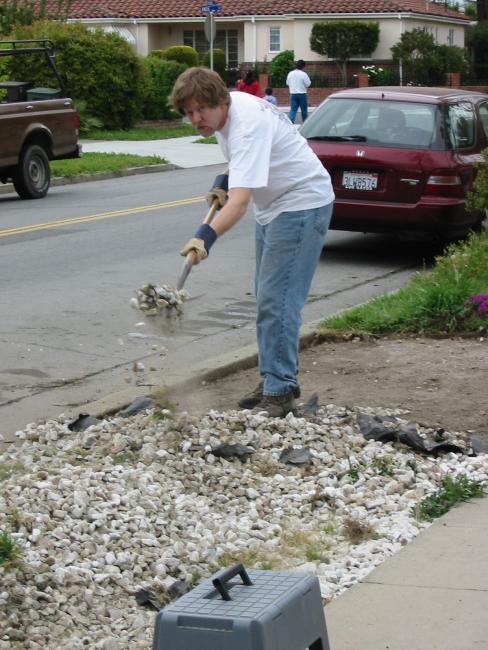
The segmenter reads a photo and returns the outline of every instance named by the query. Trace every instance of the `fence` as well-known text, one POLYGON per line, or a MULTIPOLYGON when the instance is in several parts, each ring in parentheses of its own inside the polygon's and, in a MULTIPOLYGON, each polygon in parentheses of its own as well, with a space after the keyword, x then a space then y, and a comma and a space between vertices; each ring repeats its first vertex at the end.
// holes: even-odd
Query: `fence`
MULTIPOLYGON (((308 100, 309 106, 313 107, 317 106, 331 94, 336 91, 344 89, 343 83, 337 83, 333 86, 323 87, 310 87, 308 90, 308 100)), ((471 85, 460 85, 460 73, 447 73, 444 86, 488 94, 488 83, 484 84, 482 83, 471 85)), ((277 87, 273 89, 273 93, 277 100, 278 106, 286 106, 290 104, 288 88, 277 87)), ((363 87, 368 86, 368 74, 361 74, 355 75, 355 82, 353 87, 363 87)), ((263 91, 269 84, 269 78, 267 74, 259 74, 259 81, 263 91)))

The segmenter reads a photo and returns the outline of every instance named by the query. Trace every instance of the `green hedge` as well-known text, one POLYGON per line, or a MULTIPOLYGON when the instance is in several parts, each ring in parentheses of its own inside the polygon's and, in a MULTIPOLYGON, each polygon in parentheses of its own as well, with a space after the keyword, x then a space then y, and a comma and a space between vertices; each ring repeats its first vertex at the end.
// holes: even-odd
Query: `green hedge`
POLYGON ((195 49, 189 46, 173 46, 163 50, 162 55, 165 59, 175 61, 179 63, 182 63, 189 67, 193 67, 198 65, 198 54, 195 49))
MULTIPOLYGON (((225 80, 226 68, 226 59, 225 52, 221 49, 213 49, 213 69, 225 80)), ((210 49, 204 55, 202 61, 203 66, 210 67, 210 49)))
MULTIPOLYGON (((100 121, 107 128, 130 128, 142 116, 142 107, 144 78, 140 59, 133 51, 128 43, 116 33, 106 33, 101 30, 91 31, 80 24, 68 24, 56 22, 41 21, 29 26, 19 26, 14 29, 11 36, 16 39, 48 38, 53 42, 56 53, 56 64, 65 81, 68 94, 74 101, 81 100, 85 102, 87 113, 100 121)), ((42 56, 15 57, 11 63, 11 77, 21 81, 31 81, 37 86, 54 87, 55 81, 42 56)))
POLYGON ((146 82, 143 105, 143 115, 145 119, 154 120, 171 117, 173 112, 171 107, 168 102, 168 97, 178 76, 188 67, 184 64, 175 61, 162 59, 157 56, 147 56, 143 61, 146 82))

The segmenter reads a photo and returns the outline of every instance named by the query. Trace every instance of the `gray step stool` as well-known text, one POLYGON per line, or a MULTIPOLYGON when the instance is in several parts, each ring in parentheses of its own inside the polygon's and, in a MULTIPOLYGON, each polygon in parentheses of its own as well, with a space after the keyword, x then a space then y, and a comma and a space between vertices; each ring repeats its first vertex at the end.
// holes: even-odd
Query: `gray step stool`
POLYGON ((219 572, 173 603, 160 611, 157 615, 153 645, 154 650, 330 650, 318 580, 314 577, 296 573, 252 570, 247 573, 241 563, 219 572), (235 579, 239 575, 241 580, 235 579))

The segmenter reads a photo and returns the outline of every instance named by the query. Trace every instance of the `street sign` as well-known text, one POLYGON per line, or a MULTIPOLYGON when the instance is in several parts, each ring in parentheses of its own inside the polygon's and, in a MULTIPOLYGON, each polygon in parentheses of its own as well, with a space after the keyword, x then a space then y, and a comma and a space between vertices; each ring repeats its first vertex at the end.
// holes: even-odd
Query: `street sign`
POLYGON ((202 7, 201 8, 202 13, 209 13, 214 14, 220 12, 223 8, 219 5, 214 3, 210 3, 202 7))

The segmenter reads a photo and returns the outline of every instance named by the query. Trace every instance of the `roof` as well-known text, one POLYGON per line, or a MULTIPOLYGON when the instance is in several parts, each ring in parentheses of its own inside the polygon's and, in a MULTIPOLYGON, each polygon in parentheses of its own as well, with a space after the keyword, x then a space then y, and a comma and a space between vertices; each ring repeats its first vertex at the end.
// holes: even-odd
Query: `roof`
POLYGON ((488 97, 482 93, 468 90, 442 87, 399 86, 380 86, 376 87, 369 87, 339 90, 328 97, 350 97, 356 99, 361 97, 371 99, 375 99, 382 98, 390 100, 405 100, 408 98, 414 100, 421 97, 427 100, 438 101, 451 98, 476 98, 480 97, 484 98, 488 97))
MULTIPOLYGON (((219 0, 222 11, 217 15, 226 17, 239 16, 323 15, 358 14, 387 14, 410 13, 421 14, 470 22, 469 18, 462 13, 446 7, 444 3, 436 3, 425 0, 219 0)), ((207 0, 72 0, 69 16, 72 19, 107 19, 111 18, 128 19, 156 19, 194 17, 203 17, 201 9, 207 0)), ((58 2, 54 0, 47 0, 48 13, 58 14, 58 2)))

